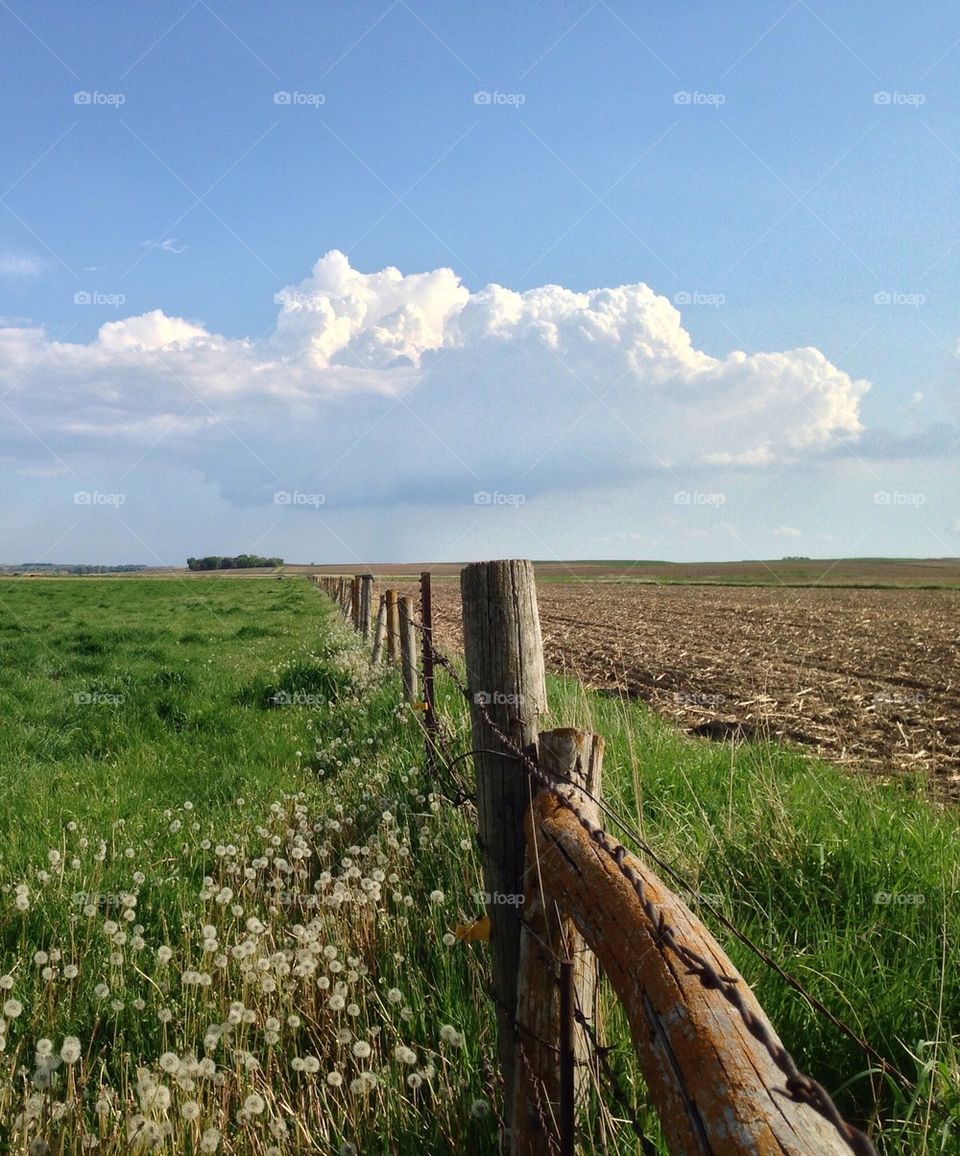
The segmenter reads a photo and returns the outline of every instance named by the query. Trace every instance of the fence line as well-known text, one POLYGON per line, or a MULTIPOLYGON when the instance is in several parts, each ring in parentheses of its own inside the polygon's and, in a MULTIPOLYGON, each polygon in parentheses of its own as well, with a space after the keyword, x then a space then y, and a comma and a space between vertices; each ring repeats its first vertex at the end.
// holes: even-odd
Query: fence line
MULTIPOLYGON (((671 1153, 695 1156, 737 1152, 876 1156, 870 1140, 843 1119, 824 1087, 798 1070, 749 989, 709 930, 655 874, 600 826, 597 807, 603 739, 567 729, 538 734, 538 718, 546 707, 543 657, 532 565, 526 561, 476 563, 461 572, 467 685, 448 658, 433 648, 429 574, 422 575, 422 620, 427 755, 430 765, 442 750, 434 710, 433 664, 447 670, 469 702, 477 783, 478 834, 487 891, 499 1053, 511 1154, 573 1153, 577 1105, 589 1069, 608 1071, 588 1025, 594 1017, 595 954, 626 1012, 638 1059, 671 1153)), ((382 599, 371 659, 380 660, 384 617, 390 660, 401 660, 407 700, 417 699, 414 624, 410 602, 388 589, 382 599)), ((313 578, 362 632, 362 575, 349 579, 313 578)))

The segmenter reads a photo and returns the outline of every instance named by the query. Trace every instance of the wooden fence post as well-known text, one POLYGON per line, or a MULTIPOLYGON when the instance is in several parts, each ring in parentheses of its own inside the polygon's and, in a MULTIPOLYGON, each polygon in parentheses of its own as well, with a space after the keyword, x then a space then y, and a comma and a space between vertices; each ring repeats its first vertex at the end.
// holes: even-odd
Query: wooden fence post
POLYGON ((417 652, 411 598, 404 596, 398 599, 399 626, 401 649, 402 671, 405 698, 409 703, 418 700, 418 690, 417 652))
POLYGON ((527 820, 528 839, 535 844, 545 892, 570 916, 594 952, 624 1008, 644 1079, 657 1111, 669 1151, 684 1156, 846 1156, 871 1149, 848 1144, 833 1124, 808 1103, 793 1101, 784 1091, 787 1077, 755 1033, 762 1028, 777 1047, 781 1046, 758 1001, 708 929, 642 862, 627 853, 622 866, 584 830, 576 816, 549 791, 536 797, 527 820), (752 1031, 719 987, 704 985, 696 971, 664 944, 664 927, 672 929, 676 943, 694 951, 718 973, 736 978, 739 994, 755 1026, 752 1031), (654 923, 623 868, 633 872, 658 914, 654 923))
POLYGON ((476 764, 478 823, 487 912, 490 917, 493 989, 498 1025, 498 1051, 505 1092, 505 1113, 509 1127, 513 1100, 517 982, 520 952, 520 918, 517 904, 523 892, 525 841, 523 819, 531 794, 529 775, 517 758, 489 728, 487 714, 519 749, 531 751, 538 735, 538 717, 546 708, 544 665, 533 568, 529 561, 511 560, 470 564, 461 573, 465 659, 471 703, 472 738, 476 764))
POLYGON ((396 591, 388 589, 386 593, 386 627, 387 653, 389 661, 396 662, 399 654, 399 629, 396 591))
POLYGON ((359 630, 361 615, 361 591, 362 579, 360 575, 354 575, 350 581, 350 619, 355 630, 359 630))
POLYGON ((383 644, 386 625, 386 595, 381 593, 374 632, 371 660, 371 664, 375 666, 380 663, 382 656, 383 644))
MULTIPOLYGON (((536 845, 527 844, 517 997, 517 1050, 513 1095, 513 1152, 520 1156, 536 1156, 549 1150, 550 1140, 563 1152, 572 1152, 576 1103, 584 1098, 589 1087, 590 1043, 582 1029, 573 1032, 573 1055, 563 1056, 562 1044, 571 1032, 573 1010, 563 1007, 564 979, 569 982, 568 994, 587 1019, 595 1023, 597 964, 568 914, 560 915, 553 900, 545 894, 536 845), (556 1130, 553 1136, 544 1135, 543 1121, 556 1130)), ((580 787, 575 793, 577 805, 597 825, 600 814, 595 800, 600 798, 603 738, 566 728, 541 733, 538 742, 538 765, 550 775, 580 787)))
POLYGON ((370 639, 371 630, 372 601, 374 594, 374 574, 364 574, 361 578, 360 607, 360 619, 359 626, 360 632, 365 639, 370 639))
POLYGON ((429 768, 435 769, 438 746, 438 726, 434 698, 434 667, 431 576, 429 570, 421 573, 420 583, 421 597, 422 665, 423 670, 424 724, 426 739, 426 755, 429 768))

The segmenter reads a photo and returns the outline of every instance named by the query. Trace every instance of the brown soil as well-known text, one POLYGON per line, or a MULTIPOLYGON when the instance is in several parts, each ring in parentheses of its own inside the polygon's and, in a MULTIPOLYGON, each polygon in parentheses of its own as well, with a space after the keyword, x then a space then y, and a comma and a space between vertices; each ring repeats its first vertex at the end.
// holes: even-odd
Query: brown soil
MULTIPOLYGON (((805 745, 835 762, 886 774, 927 773, 948 793, 960 796, 960 592, 945 590, 781 588, 653 585, 588 581, 539 583, 538 598, 548 668, 580 677, 588 686, 637 696, 693 733, 717 739, 772 737, 805 745)), ((456 582, 440 580, 432 584, 437 645, 449 652, 462 650, 459 589, 456 582)), ((407 581, 394 584, 403 592, 416 595, 416 585, 407 581)))

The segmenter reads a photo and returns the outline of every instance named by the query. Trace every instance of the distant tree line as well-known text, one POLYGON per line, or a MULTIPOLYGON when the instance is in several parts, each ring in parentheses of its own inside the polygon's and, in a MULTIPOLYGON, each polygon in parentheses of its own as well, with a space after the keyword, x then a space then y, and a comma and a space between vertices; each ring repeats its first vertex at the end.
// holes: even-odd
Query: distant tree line
POLYGON ((187 559, 188 568, 193 571, 223 570, 262 567, 275 567, 283 565, 283 559, 278 557, 265 557, 249 554, 242 554, 237 556, 208 556, 200 558, 191 557, 187 559))

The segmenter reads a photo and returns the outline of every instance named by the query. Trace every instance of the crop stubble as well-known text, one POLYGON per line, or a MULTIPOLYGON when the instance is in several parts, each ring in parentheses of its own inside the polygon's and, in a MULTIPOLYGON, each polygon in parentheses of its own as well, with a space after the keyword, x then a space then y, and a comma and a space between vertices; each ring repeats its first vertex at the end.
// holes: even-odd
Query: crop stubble
MULTIPOLYGON (((941 590, 677 586, 578 581, 540 584, 538 595, 546 657, 550 670, 578 677, 591 687, 638 697, 691 732, 715 739, 770 738, 801 744, 838 763, 886 775, 922 772, 938 790, 960 797, 960 592, 941 590)), ((458 583, 439 581, 433 591, 436 643, 446 651, 463 651, 458 583)))

